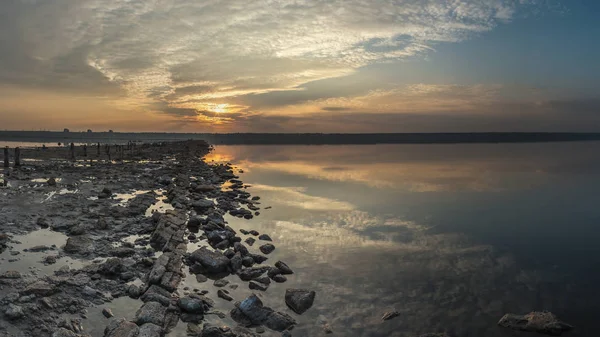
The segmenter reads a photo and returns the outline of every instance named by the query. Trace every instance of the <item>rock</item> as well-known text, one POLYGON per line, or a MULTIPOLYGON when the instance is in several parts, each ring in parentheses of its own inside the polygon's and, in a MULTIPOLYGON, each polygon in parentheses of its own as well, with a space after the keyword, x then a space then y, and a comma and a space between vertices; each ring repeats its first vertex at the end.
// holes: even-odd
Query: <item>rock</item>
POLYGON ((284 313, 276 312, 270 308, 264 307, 262 301, 254 294, 253 294, 242 301, 231 311, 231 317, 237 320, 244 319, 255 325, 264 325, 273 330, 282 331, 292 328, 296 323, 292 317, 284 313))
POLYGON ((39 296, 47 296, 53 294, 55 291, 54 287, 50 284, 44 281, 38 281, 34 283, 27 286, 22 292, 23 295, 29 295, 33 294, 39 296))
POLYGON ((274 275, 271 279, 277 283, 283 283, 287 281, 287 278, 283 275, 274 275))
POLYGON ((256 290, 265 291, 268 289, 268 285, 267 285, 252 281, 250 281, 249 284, 249 288, 253 290, 256 290))
POLYGON ((203 314, 205 305, 201 298, 189 297, 184 297, 179 299, 177 305, 185 312, 196 314, 203 314))
POLYGON ((74 236, 68 238, 66 244, 63 248, 65 252, 69 253, 80 254, 89 254, 93 249, 92 244, 93 246, 93 241, 91 238, 84 236, 74 236))
POLYGON ((236 272, 242 269, 243 265, 243 260, 240 253, 238 252, 231 258, 230 262, 233 272, 236 272))
POLYGON ((275 250, 275 246, 272 244, 266 244, 259 247, 260 251, 264 254, 269 254, 275 250))
POLYGON ((243 281, 248 281, 252 280, 261 276, 271 268, 269 267, 263 266, 261 267, 256 267, 246 268, 241 270, 238 275, 243 281))
POLYGON ((158 302, 146 302, 136 313, 136 324, 141 325, 147 323, 152 323, 161 326, 163 325, 164 320, 166 312, 166 308, 158 302))
POLYGON ((269 277, 265 275, 254 279, 253 281, 266 285, 270 285, 271 281, 269 277))
POLYGON ((1 274, 0 277, 2 279, 19 279, 22 277, 19 271, 10 270, 1 274))
POLYGON ((49 221, 45 218, 43 217, 41 217, 36 220, 36 224, 42 228, 48 228, 50 225, 49 221))
POLYGON ((106 262, 102 263, 98 271, 101 274, 107 276, 116 276, 120 275, 125 269, 125 265, 124 267, 122 260, 119 258, 109 258, 106 262))
POLYGON ((258 237, 260 239, 258 240, 268 241, 272 241, 271 237, 270 236, 266 234, 263 234, 258 237))
POLYGON ((261 264, 267 260, 268 260, 268 258, 264 256, 257 254, 249 254, 250 258, 251 256, 252 258, 256 264, 261 264))
POLYGON ((203 283, 207 281, 209 279, 204 275, 200 274, 196 274, 196 281, 199 283, 203 283))
POLYGON ((54 264, 57 262, 58 256, 54 255, 49 255, 44 257, 43 263, 47 265, 54 264))
POLYGON ((223 254, 224 255, 228 258, 230 259, 234 257, 232 256, 235 256, 235 251, 232 249, 228 249, 224 251, 223 254))
POLYGON ((135 323, 127 321, 125 318, 111 318, 104 332, 104 337, 137 337, 139 332, 139 327, 135 323))
POLYGON ((140 298, 144 302, 152 302, 152 301, 160 303, 164 306, 168 306, 170 303, 171 293, 165 289, 164 289, 157 285, 151 285, 140 298))
POLYGON ((219 289, 217 292, 218 297, 224 299, 228 301, 232 301, 233 299, 229 294, 229 292, 228 291, 223 289, 219 289))
POLYGON ((118 257, 130 257, 134 255, 135 255, 136 250, 132 248, 122 247, 116 247, 118 248, 114 248, 110 251, 110 255, 118 257))
POLYGON ((4 313, 7 318, 11 320, 15 320, 20 318, 24 316, 24 313, 22 307, 12 304, 8 304, 8 306, 4 313))
POLYGON ((252 267, 255 263, 254 259, 250 256, 246 256, 242 258, 242 265, 246 267, 252 267))
POLYGON ((281 275, 282 274, 281 270, 275 267, 271 267, 268 271, 267 275, 272 279, 273 279, 273 277, 277 275, 281 275))
POLYGON ((228 267, 230 262, 228 258, 221 253, 216 251, 209 251, 206 247, 202 247, 194 252, 189 256, 191 261, 200 263, 209 273, 218 273, 226 271, 228 267))
POLYGON ((315 298, 316 292, 304 289, 287 289, 285 296, 285 301, 288 307, 298 314, 302 314, 310 308, 313 304, 315 298))
POLYGON ((384 321, 392 319, 397 317, 401 314, 397 311, 391 311, 383 314, 382 319, 384 321))
POLYGON ((421 335, 415 337, 451 337, 448 334, 444 333, 428 333, 421 335))
POLYGON ((291 268, 288 265, 281 261, 277 261, 275 264, 275 267, 281 271, 281 274, 286 275, 293 274, 293 272, 291 268))
POLYGON ((52 177, 47 180, 47 184, 50 186, 56 186, 57 184, 56 179, 52 177))
POLYGON ((115 316, 114 315, 111 310, 110 308, 103 308, 102 313, 106 318, 110 318, 115 316))
POLYGON ((199 336, 206 337, 238 337, 227 327, 220 327, 212 326, 209 324, 205 324, 201 333, 199 336))
POLYGON ((498 325, 515 330, 534 332, 554 336, 559 336, 563 333, 573 329, 574 327, 557 319, 555 315, 549 312, 531 312, 531 313, 524 315, 507 314, 502 317, 498 323, 498 325))
POLYGON ((240 232, 245 235, 248 235, 249 233, 250 232, 244 229, 240 229, 240 232))
POLYGON ((292 335, 290 331, 288 330, 286 330, 281 333, 281 337, 292 337, 292 335))
POLYGON ((151 323, 147 323, 142 325, 139 329, 139 333, 136 337, 160 337, 162 334, 162 328, 159 326, 151 323))
POLYGON ((250 237, 248 237, 245 241, 249 246, 253 246, 253 244, 254 244, 256 240, 254 238, 250 237))
POLYGON ((96 226, 97 229, 103 230, 108 229, 109 226, 108 223, 104 217, 100 217, 97 221, 96 226))
POLYGON ((224 279, 217 279, 219 280, 215 280, 213 284, 216 287, 223 287, 229 284, 229 281, 228 281, 224 279))
POLYGON ((63 327, 59 328, 53 332, 52 337, 80 337, 82 336, 74 332, 65 328, 61 328, 63 327))
POLYGON ((192 204, 192 206, 195 210, 199 212, 203 212, 214 207, 215 205, 213 201, 205 199, 201 199, 201 200, 194 201, 192 204))
POLYGON ((235 252, 239 252, 243 257, 249 254, 248 248, 244 246, 244 245, 239 242, 235 242, 237 243, 234 243, 234 248, 235 252))
POLYGON ((248 233, 254 236, 258 236, 259 234, 259 232, 255 230, 250 230, 248 233))
POLYGON ((112 191, 109 189, 105 187, 98 196, 99 199, 103 199, 110 198, 112 195, 112 191))

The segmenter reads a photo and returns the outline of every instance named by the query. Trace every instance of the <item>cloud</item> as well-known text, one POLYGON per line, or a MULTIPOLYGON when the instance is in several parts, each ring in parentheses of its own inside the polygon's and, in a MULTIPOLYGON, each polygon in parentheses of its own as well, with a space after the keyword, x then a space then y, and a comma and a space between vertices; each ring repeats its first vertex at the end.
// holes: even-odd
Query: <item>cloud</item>
MULTIPOLYGON (((167 0, 57 0, 39 1, 9 0, 1 4, 0 20, 0 83, 14 85, 32 85, 49 90, 66 89, 91 95, 111 95, 122 106, 139 112, 149 105, 162 104, 164 113, 187 117, 193 115, 193 109, 210 112, 209 104, 229 103, 237 97, 283 92, 299 94, 306 83, 348 75, 367 65, 418 56, 431 52, 437 43, 463 41, 511 20, 519 10, 526 10, 530 7, 511 0, 461 1, 448 2, 415 0, 395 1, 339 0, 327 1, 261 1, 225 0, 217 1, 167 0)), ((234 112, 251 113, 256 107, 240 104, 234 112)))

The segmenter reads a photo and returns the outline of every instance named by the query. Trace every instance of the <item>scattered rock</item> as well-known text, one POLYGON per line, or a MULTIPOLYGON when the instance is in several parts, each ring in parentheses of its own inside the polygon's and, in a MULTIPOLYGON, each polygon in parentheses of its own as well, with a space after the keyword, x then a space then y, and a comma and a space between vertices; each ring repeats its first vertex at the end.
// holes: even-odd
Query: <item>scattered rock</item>
POLYGON ((8 319, 13 320, 19 319, 20 318, 24 316, 24 313, 22 307, 13 304, 9 304, 6 310, 5 311, 5 315, 8 319))
POLYGON ((277 261, 275 264, 275 267, 281 271, 281 274, 286 275, 293 274, 293 272, 291 268, 288 265, 281 261, 277 261))
POLYGON ((200 298, 193 297, 187 296, 189 297, 184 297, 179 299, 177 305, 184 311, 189 313, 198 314, 203 314, 205 310, 205 305, 204 301, 200 298))
POLYGON ((256 240, 254 238, 250 237, 248 237, 245 241, 249 246, 253 246, 253 244, 254 244, 256 240))
POLYGON ((217 296, 220 298, 224 299, 228 301, 232 301, 233 299, 229 294, 228 290, 220 289, 217 291, 217 296))
POLYGON ((574 327, 557 319, 555 315, 549 312, 532 312, 525 315, 507 314, 502 317, 498 323, 498 325, 515 330, 534 332, 554 336, 559 336, 564 332, 571 331, 574 327))
POLYGON ((382 317, 382 321, 386 321, 397 317, 401 314, 397 311, 392 311, 384 313, 382 317))
POLYGON ((10 270, 1 274, 0 277, 2 279, 19 279, 22 277, 19 271, 10 270))
POLYGON ((308 310, 313 304, 316 294, 314 291, 310 291, 305 289, 287 289, 285 296, 285 301, 288 307, 298 314, 302 314, 308 310))
POLYGON ((210 251, 205 246, 193 252, 190 256, 190 261, 196 262, 200 264, 205 268, 207 272, 212 273, 218 273, 226 271, 228 267, 230 262, 228 258, 221 253, 217 251, 210 251))
POLYGON ((135 323, 127 321, 125 318, 111 318, 104 332, 104 337, 134 337, 138 336, 139 331, 139 327, 135 323))
POLYGON ((56 179, 54 178, 50 178, 47 180, 47 184, 50 186, 56 186, 57 184, 56 179))
POLYGON ((229 284, 229 281, 224 279, 217 279, 219 280, 215 280, 213 284, 216 287, 224 287, 229 284))
POLYGON ((250 281, 249 284, 249 288, 253 290, 256 290, 265 291, 268 289, 268 285, 262 284, 254 281, 250 281))
POLYGON ((42 217, 41 217, 37 219, 36 224, 42 228, 46 228, 50 227, 50 223, 49 222, 46 218, 42 217))
POLYGON ((241 270, 238 275, 243 281, 248 281, 252 280, 261 276, 271 268, 269 267, 264 266, 266 267, 256 267, 246 268, 241 270))
POLYGON ((269 254, 275 250, 275 246, 272 244, 266 244, 259 247, 260 251, 264 254, 269 254))
POLYGON ((203 283, 207 281, 209 279, 204 275, 200 274, 196 274, 196 281, 199 283, 203 283))
POLYGON ((277 283, 283 283, 287 281, 287 278, 283 275, 274 275, 271 279, 277 283))
POLYGON ((255 230, 250 230, 248 233, 254 236, 258 236, 259 234, 259 232, 255 230))
POLYGON ((65 247, 63 248, 65 252, 69 253, 78 254, 87 254, 91 252, 93 248, 93 241, 91 238, 84 236, 73 236, 68 238, 65 247))
POLYGON ((263 234, 258 237, 260 240, 267 241, 272 241, 272 240, 270 236, 266 234, 263 234))
POLYGON ((110 308, 103 308, 102 313, 106 318, 110 318, 115 316, 114 315, 111 310, 110 308))
POLYGON ((155 302, 146 302, 136 313, 136 324, 141 325, 147 323, 152 323, 157 325, 162 326, 164 321, 166 310, 164 306, 159 303, 155 302))

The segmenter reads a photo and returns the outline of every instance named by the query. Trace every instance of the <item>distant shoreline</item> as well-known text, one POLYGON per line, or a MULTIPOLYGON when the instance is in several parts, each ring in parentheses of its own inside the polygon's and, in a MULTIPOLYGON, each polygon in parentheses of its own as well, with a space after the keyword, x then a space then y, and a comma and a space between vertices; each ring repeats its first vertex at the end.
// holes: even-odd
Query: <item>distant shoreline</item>
POLYGON ((98 143, 125 143, 129 141, 143 142, 176 141, 194 139, 204 140, 214 145, 299 145, 386 144, 444 144, 467 143, 524 143, 547 142, 589 141, 600 141, 600 133, 565 133, 543 132, 492 132, 470 133, 367 133, 362 134, 304 133, 229 133, 225 134, 209 133, 150 133, 102 132, 65 132, 43 131, 0 131, 0 141, 34 142, 45 143, 98 143))

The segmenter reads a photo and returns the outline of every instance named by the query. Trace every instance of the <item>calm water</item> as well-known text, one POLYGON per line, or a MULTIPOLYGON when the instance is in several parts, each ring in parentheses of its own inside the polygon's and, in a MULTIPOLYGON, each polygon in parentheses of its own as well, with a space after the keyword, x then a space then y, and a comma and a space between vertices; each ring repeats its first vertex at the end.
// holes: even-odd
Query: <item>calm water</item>
POLYGON ((600 244, 600 143, 571 143, 474 145, 290 146, 218 146, 208 160, 233 162, 246 172, 241 176, 253 195, 261 196, 262 207, 273 206, 251 221, 229 218, 232 227, 258 230, 271 235, 277 248, 269 261, 284 260, 297 272, 287 283, 272 285, 265 299, 266 304, 284 310, 283 295, 286 287, 305 287, 318 291, 314 307, 299 318, 300 324, 294 335, 321 336, 318 321, 326 319, 338 336, 410 336, 431 332, 446 332, 458 336, 488 337, 524 335, 497 327, 496 322, 505 312, 525 313, 535 310, 549 310, 578 328, 571 336, 596 336, 595 321, 600 311, 600 244), (381 323, 382 313, 394 309, 402 312, 399 318, 381 323))

